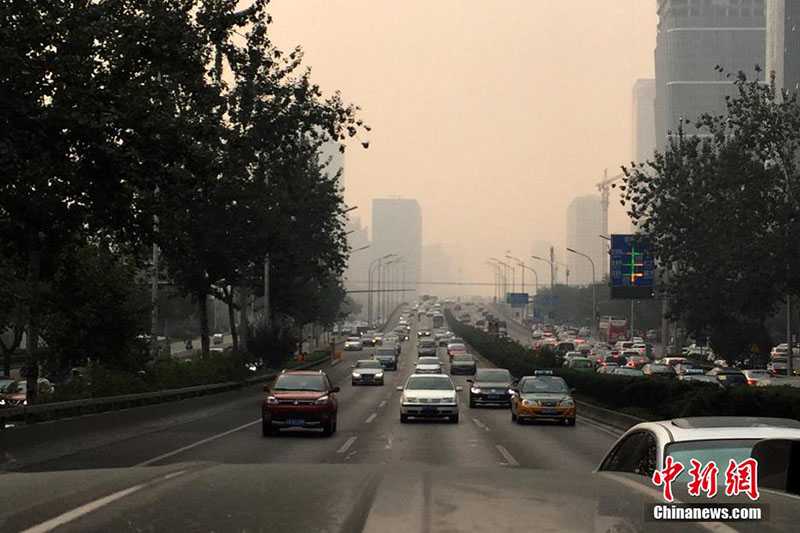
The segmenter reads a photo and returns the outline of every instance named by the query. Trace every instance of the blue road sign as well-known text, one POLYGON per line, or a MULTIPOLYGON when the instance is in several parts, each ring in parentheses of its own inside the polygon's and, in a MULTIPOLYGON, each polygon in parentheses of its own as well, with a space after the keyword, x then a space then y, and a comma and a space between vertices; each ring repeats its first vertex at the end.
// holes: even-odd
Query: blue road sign
POLYGON ((640 236, 629 234, 613 234, 611 238, 610 263, 611 298, 635 299, 652 298, 655 281, 655 265, 648 243, 641 240, 640 236))
POLYGON ((527 305, 529 296, 528 293, 507 293, 507 298, 506 302, 510 304, 513 307, 523 307, 527 305))

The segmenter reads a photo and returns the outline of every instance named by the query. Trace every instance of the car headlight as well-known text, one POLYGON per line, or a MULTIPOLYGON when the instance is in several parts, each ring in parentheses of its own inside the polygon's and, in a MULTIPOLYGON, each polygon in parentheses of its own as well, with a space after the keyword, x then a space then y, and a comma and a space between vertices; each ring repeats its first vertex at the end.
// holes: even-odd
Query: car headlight
POLYGON ((267 404, 271 405, 275 405, 279 403, 279 401, 273 396, 268 396, 267 399, 267 404))
POLYGON ((316 405, 322 405, 326 404, 330 402, 330 398, 327 394, 315 400, 314 403, 316 405))
POLYGON ((480 394, 482 390, 481 388, 477 387, 471 387, 470 392, 474 394, 480 394))
POLYGON ((0 399, 0 406, 2 406, 6 404, 6 401, 4 399, 0 399))
POLYGON ((566 398, 562 400, 561 399, 560 405, 563 406, 574 406, 574 402, 572 398, 566 398))
POLYGON ((444 400, 447 402, 452 403, 456 403, 457 401, 457 400, 456 396, 451 397, 444 400))
POLYGON ((384 374, 383 372, 377 372, 376 374, 375 372, 375 377, 378 378, 382 378, 384 374))
POLYGON ((515 391, 513 389, 509 388, 507 392, 509 393, 507 394, 514 395, 515 393, 515 391))
POLYGON ((418 403, 419 399, 414 397, 406 397, 405 396, 404 403, 418 403))
POLYGON ((352 375, 353 378, 360 378, 361 376, 361 374, 356 372, 353 372, 352 375))
POLYGON ((539 402, 535 400, 531 400, 525 399, 521 403, 525 406, 538 406, 539 404, 539 402))
POLYGON ((26 400, 22 400, 24 401, 22 402, 24 406, 27 406, 28 405, 27 398, 26 400))

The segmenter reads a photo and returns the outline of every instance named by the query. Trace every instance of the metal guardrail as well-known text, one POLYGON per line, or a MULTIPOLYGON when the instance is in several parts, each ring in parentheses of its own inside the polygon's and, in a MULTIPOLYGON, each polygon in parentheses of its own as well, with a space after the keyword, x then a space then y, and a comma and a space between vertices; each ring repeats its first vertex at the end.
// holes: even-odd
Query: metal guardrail
MULTIPOLYGON (((127 408, 167 402, 192 397, 228 391, 269 381, 277 377, 277 372, 249 377, 241 382, 226 382, 149 392, 111 396, 41 404, 33 406, 16 407, 0 409, 0 430, 3 429, 5 421, 24 421, 28 423, 36 423, 37 419, 52 420, 92 413, 112 411, 127 408)), ((293 368, 293 370, 301 370, 311 368, 329 360, 329 358, 324 357, 318 360, 293 368)))
POLYGON ((636 417, 576 400, 578 408, 577 413, 579 415, 604 425, 609 426, 622 432, 626 431, 638 423, 645 422, 646 420, 636 417))

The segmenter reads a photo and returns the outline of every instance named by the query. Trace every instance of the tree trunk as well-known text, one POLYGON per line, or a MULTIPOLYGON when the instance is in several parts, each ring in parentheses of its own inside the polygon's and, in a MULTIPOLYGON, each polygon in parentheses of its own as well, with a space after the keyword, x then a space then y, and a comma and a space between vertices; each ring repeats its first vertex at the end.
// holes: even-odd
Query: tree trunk
POLYGON ((39 288, 41 259, 39 236, 36 229, 30 228, 28 238, 28 268, 27 277, 28 299, 28 322, 26 344, 27 390, 27 405, 31 406, 37 404, 38 394, 38 352, 39 288))
POLYGON ((232 287, 224 287, 222 288, 224 300, 228 308, 228 315, 232 339, 233 351, 239 351, 238 333, 235 318, 234 292, 232 287))
POLYGON ((248 351, 247 343, 248 335, 247 310, 247 296, 248 292, 246 287, 242 286, 239 289, 239 299, 240 319, 238 331, 240 338, 240 346, 242 351, 248 351))
POLYGON ((199 308, 201 332, 201 339, 202 355, 208 355, 210 351, 209 332, 209 325, 207 311, 207 300, 208 296, 207 293, 197 294, 199 308))

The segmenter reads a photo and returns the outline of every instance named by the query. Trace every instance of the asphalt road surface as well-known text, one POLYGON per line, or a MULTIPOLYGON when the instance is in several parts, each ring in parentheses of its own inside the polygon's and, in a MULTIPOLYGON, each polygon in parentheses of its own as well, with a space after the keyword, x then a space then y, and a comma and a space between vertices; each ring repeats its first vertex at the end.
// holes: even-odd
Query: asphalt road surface
MULTIPOLYGON (((159 465, 192 461, 209 461, 233 464, 268 463, 359 463, 388 464, 400 461, 418 462, 431 465, 474 466, 504 465, 508 467, 590 472, 615 440, 614 432, 579 420, 575 428, 547 422, 522 426, 512 423, 508 408, 469 408, 466 376, 455 376, 454 381, 465 389, 460 393, 461 421, 456 425, 438 421, 424 421, 401 425, 399 419, 399 393, 395 390, 412 372, 416 356, 416 326, 415 322, 410 340, 404 343, 398 372, 387 372, 385 386, 350 386, 351 365, 358 359, 371 357, 371 348, 358 352, 343 352, 342 363, 332 367, 327 362, 323 367, 333 383, 340 386, 338 432, 328 439, 315 431, 289 430, 276 437, 262 438, 260 424, 260 403, 263 393, 259 387, 171 403, 11 429, 0 434, 2 470, 26 472, 159 465)), ((444 348, 439 348, 439 358, 446 363, 444 348)), ((423 318, 422 326, 429 327, 430 323, 423 318)), ((482 366, 491 366, 481 358, 482 366)))

